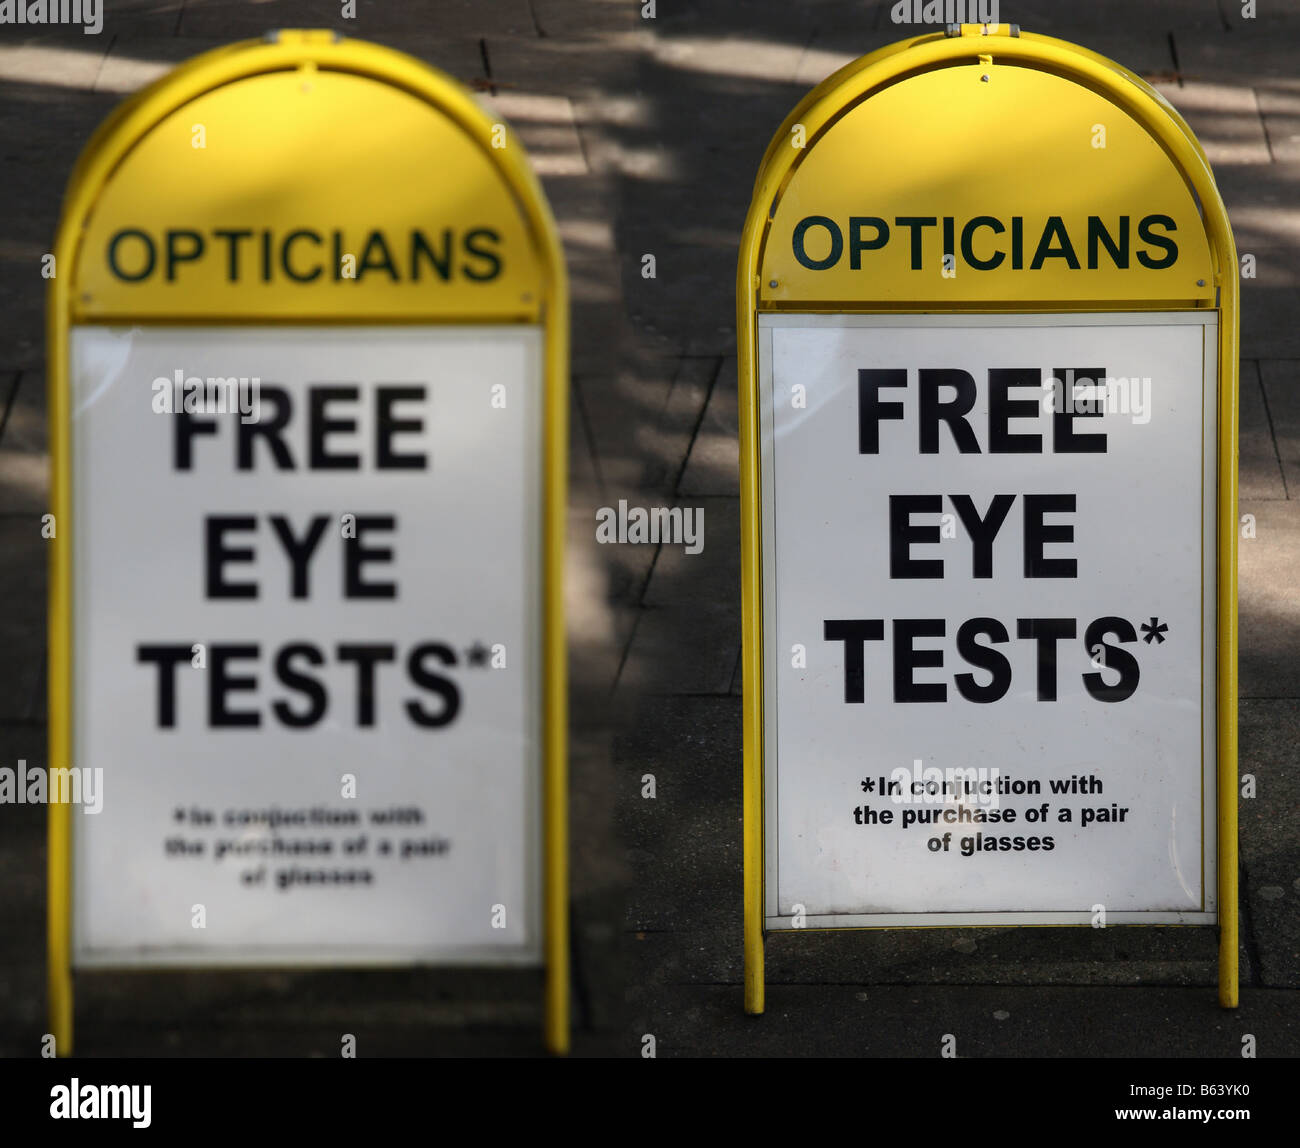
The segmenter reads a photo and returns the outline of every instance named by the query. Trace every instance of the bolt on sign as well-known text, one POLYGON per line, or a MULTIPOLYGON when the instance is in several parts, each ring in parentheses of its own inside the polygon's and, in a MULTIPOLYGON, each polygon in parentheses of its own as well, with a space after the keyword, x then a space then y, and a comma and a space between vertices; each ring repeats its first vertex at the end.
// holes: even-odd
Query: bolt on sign
POLYGON ((50 762, 103 769, 104 805, 95 817, 51 806, 49 979, 58 1052, 72 1048, 72 968, 412 964, 545 966, 545 1040, 555 1052, 568 1047, 565 688, 561 585, 567 415, 567 285, 554 221, 519 140, 455 81, 402 54, 324 32, 290 31, 220 49, 191 60, 119 107, 89 144, 73 175, 60 227, 50 303, 50 406, 54 464, 51 621, 50 762))
POLYGON ((746 1009, 764 1010, 764 934, 788 929, 1000 925, 1218 924, 1221 1003, 1236 1005, 1236 587, 1237 281, 1233 237, 1205 155, 1179 115, 1137 76, 1082 48, 1006 26, 965 25, 882 49, 831 75, 794 110, 768 147, 747 220, 738 270, 744 627, 746 1009))

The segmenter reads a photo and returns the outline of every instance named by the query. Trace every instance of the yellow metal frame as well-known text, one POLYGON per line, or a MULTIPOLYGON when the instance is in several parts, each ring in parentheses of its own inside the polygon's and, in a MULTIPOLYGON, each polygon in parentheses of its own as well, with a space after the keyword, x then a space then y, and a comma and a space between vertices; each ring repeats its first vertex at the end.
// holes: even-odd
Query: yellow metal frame
MULTIPOLYGON (((991 55, 997 62, 1048 71, 1094 91, 1131 116, 1154 138, 1200 201, 1218 299, 1217 590, 1217 801, 1218 999, 1225 1009, 1238 1006, 1237 621, 1237 573, 1239 280, 1235 245, 1228 217, 1203 150, 1184 120, 1157 92, 1131 72, 1097 54, 1051 37, 1010 35, 1003 25, 987 35, 977 26, 963 26, 961 36, 930 35, 890 45, 841 68, 806 96, 787 118, 766 150, 743 231, 737 275, 737 331, 741 504, 743 729, 744 997, 746 1013, 761 1014, 765 1006, 764 940, 763 601, 757 319, 759 311, 787 310, 764 302, 760 261, 776 207, 802 157, 846 108, 911 75, 991 55), (806 148, 788 146, 794 124, 805 125, 806 148)), ((1051 310, 1155 310, 1151 301, 1117 301, 1083 307, 1053 300, 1051 310)), ((870 300, 843 301, 831 307, 802 307, 807 312, 875 313, 882 310, 870 300)), ((971 305, 934 308, 947 313, 981 310, 1025 310, 990 300, 971 305)), ((1197 301, 1169 302, 1168 308, 1197 309, 1197 301)))
MULTIPOLYGON (((569 296, 563 252, 547 200, 517 138, 509 133, 507 147, 492 146, 494 121, 459 82, 400 52, 315 31, 283 31, 264 41, 242 41, 195 57, 123 103, 105 119, 78 160, 69 183, 54 249, 59 274, 50 281, 47 299, 48 397, 51 464, 51 508, 58 532, 50 542, 48 644, 49 764, 71 766, 74 635, 72 631, 72 471, 68 360, 69 327, 77 317, 76 280, 85 220, 128 152, 162 120, 182 105, 218 87, 270 72, 308 68, 349 73, 376 79, 425 101, 469 136, 500 171, 525 221, 543 277, 543 291, 527 314, 503 315, 503 321, 541 323, 545 339, 542 568, 543 872, 544 1041, 551 1053, 566 1054, 570 1043, 570 964, 568 906, 567 664, 563 598, 568 448, 569 296)), ((50 1029, 61 1057, 73 1052, 71 807, 51 802, 48 813, 48 1000, 50 1029)), ((331 313, 330 322, 347 323, 348 316, 331 313)), ((431 319, 449 321, 445 311, 431 319)), ((219 315, 201 321, 220 324, 219 315)))

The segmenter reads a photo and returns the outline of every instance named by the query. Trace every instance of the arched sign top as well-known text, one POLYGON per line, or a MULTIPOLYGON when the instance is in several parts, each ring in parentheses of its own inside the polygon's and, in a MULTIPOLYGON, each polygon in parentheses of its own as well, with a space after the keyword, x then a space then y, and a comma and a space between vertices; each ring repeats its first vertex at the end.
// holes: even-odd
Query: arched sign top
POLYGON ((741 285, 761 310, 993 308, 1049 303, 1059 306, 1215 306, 1221 268, 1235 264, 1226 217, 1201 149, 1176 113, 1133 75, 1095 55, 1039 36, 923 37, 873 54, 833 75, 800 104, 770 146, 759 177, 742 252, 741 285))
POLYGON ((60 233, 61 259, 71 270, 73 321, 223 320, 538 321, 561 273, 560 250, 552 219, 517 138, 455 82, 401 53, 320 33, 284 32, 273 40, 247 42, 200 56, 124 104, 87 148, 74 175, 60 233))
MULTIPOLYGON (((850 62, 828 76, 806 94, 789 114, 769 143, 760 166, 757 179, 760 183, 766 169, 783 145, 788 144, 793 126, 805 122, 809 111, 826 94, 839 88, 861 71, 889 57, 926 43, 941 42, 950 38, 944 33, 929 33, 911 39, 894 42, 850 62)), ((998 26, 984 32, 982 26, 966 26, 963 31, 963 36, 982 35, 1003 35, 1084 57, 1124 78, 1164 109, 1196 148, 1202 160, 1208 163, 1196 139, 1175 108, 1155 89, 1139 76, 1122 65, 1083 46, 1040 34, 1027 33, 998 26)))
POLYGON ((889 57, 919 44, 929 42, 941 37, 942 33, 930 33, 908 40, 898 41, 875 50, 844 65, 826 77, 805 95, 788 115, 768 145, 760 165, 756 182, 756 189, 761 183, 766 170, 785 146, 789 145, 792 132, 796 125, 806 122, 807 111, 827 93, 838 88, 858 72, 889 57))

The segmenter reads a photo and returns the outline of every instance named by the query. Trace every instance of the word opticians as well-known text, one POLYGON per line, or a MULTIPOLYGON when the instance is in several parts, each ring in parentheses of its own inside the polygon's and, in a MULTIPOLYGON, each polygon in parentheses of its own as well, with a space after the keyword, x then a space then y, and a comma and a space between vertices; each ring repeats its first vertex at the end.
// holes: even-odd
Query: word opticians
POLYGON ((953 216, 895 216, 892 228, 885 218, 855 215, 840 223, 826 216, 810 215, 797 222, 790 237, 794 258, 805 268, 819 272, 837 266, 847 251, 850 270, 862 269, 863 255, 888 249, 891 244, 909 245, 911 270, 950 268, 959 253, 964 266, 981 271, 995 270, 1009 260, 1010 270, 1042 270, 1050 261, 1073 270, 1098 270, 1105 260, 1118 269, 1129 269, 1131 257, 1145 269, 1160 270, 1172 267, 1178 259, 1178 245, 1169 235, 1176 230, 1176 222, 1168 215, 1152 214, 1137 220, 1137 238, 1144 246, 1134 247, 1131 237, 1132 219, 1124 214, 1109 225, 1099 216, 1088 216, 1085 233, 1072 235, 1061 216, 1049 216, 1042 225, 1027 229, 1024 217, 1012 216, 1006 222, 983 214, 961 223, 953 216))
POLYGON ((500 234, 489 227, 460 230, 449 228, 427 232, 414 228, 399 237, 374 228, 365 234, 300 228, 280 234, 265 228, 216 228, 205 233, 194 229, 168 229, 156 235, 139 228, 121 228, 109 238, 105 254, 109 271, 117 280, 136 284, 155 278, 178 282, 185 266, 218 261, 223 277, 230 283, 257 281, 298 283, 360 281, 368 276, 398 282, 452 281, 489 282, 499 278, 503 264, 500 234))

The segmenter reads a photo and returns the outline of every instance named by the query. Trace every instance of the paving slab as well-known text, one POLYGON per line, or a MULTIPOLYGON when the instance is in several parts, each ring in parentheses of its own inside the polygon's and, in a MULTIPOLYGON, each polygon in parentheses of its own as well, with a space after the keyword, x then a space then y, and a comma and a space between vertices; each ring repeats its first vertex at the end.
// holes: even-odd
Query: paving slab
POLYGON ((1189 79, 1181 83, 1166 81, 1157 82, 1154 86, 1178 111, 1189 124, 1213 166, 1269 164, 1273 159, 1255 90, 1245 82, 1235 84, 1215 83, 1189 79))
POLYGON ((1282 468, 1260 377, 1259 363, 1254 360, 1246 360, 1240 365, 1239 384, 1239 483, 1240 499, 1248 501, 1283 499, 1287 497, 1282 468))
POLYGON ((1300 497, 1300 359, 1266 360, 1260 364, 1261 382, 1276 446, 1289 497, 1300 497))
MULTIPOLYGON (((1262 4, 1257 6, 1258 16, 1254 19, 1233 19, 1231 31, 1225 32, 1202 26, 1175 31, 1175 37, 1180 67, 1187 76, 1210 82, 1239 80, 1245 76, 1255 83, 1266 82, 1270 84, 1295 80, 1295 48, 1300 16, 1291 5, 1262 4)), ((1223 4, 1225 14, 1241 10, 1237 4, 1223 4)))
MULTIPOLYGON (((636 34, 642 31, 640 17, 632 17, 619 0, 617 28, 604 35, 589 26, 572 35, 552 36, 507 36, 495 31, 489 32, 485 38, 492 82, 504 91, 519 89, 548 94, 562 94, 601 103, 608 99, 611 82, 621 63, 639 51, 636 34)), ((589 10, 600 10, 598 5, 588 5, 589 10)))
POLYGON ((1257 961, 1257 983, 1272 987, 1300 988, 1300 851, 1295 832, 1295 810, 1300 807, 1300 699, 1243 700, 1240 708, 1239 757, 1241 774, 1253 774, 1255 796, 1239 800, 1240 843, 1243 878, 1242 905, 1248 909, 1249 927, 1243 931, 1257 961))
POLYGON ((693 443, 679 487, 681 497, 715 495, 739 496, 738 366, 735 357, 727 357, 723 362, 693 443))
MULTIPOLYGON (((1274 286, 1244 281, 1241 300, 1241 352, 1243 356, 1256 359, 1300 359, 1300 325, 1295 323, 1294 317, 1300 314, 1300 285, 1274 286)), ((1259 266, 1272 266, 1281 253, 1266 251, 1258 254, 1259 266)))
POLYGON ((1239 543, 1239 673, 1241 698, 1300 697, 1300 662, 1295 653, 1300 637, 1300 581, 1293 576, 1300 563, 1300 505, 1295 502, 1240 502, 1240 513, 1253 515, 1254 538, 1242 537, 1239 543))
POLYGON ((0 40, 0 81, 9 84, 26 84, 35 87, 91 89, 112 40, 108 37, 83 35, 74 31, 38 32, 34 34, 27 28, 20 31, 15 25, 5 25, 0 40))
POLYGON ((727 695, 730 691, 740 636, 739 505, 735 498, 708 497, 685 500, 677 504, 702 516, 703 551, 691 555, 683 545, 660 545, 641 612, 619 680, 619 689, 636 693, 705 694, 727 695))
POLYGON ((676 697, 645 700, 637 708, 636 719, 621 730, 613 753, 616 767, 632 786, 652 774, 655 797, 642 797, 642 788, 626 789, 619 808, 619 828, 630 872, 625 927, 632 932, 698 931, 703 927, 737 929, 742 911, 740 708, 735 698, 676 697))
POLYGON ((746 5, 743 17, 727 5, 699 4, 659 4, 656 31, 663 36, 745 34, 757 41, 801 43, 816 36, 857 39, 861 41, 863 52, 873 45, 916 34, 915 30, 904 26, 895 36, 889 25, 889 13, 893 5, 885 0, 868 0, 848 6, 836 0, 807 0, 797 5, 784 4, 777 0, 756 0, 746 5))
MULTIPOLYGON (((0 936, 0 1017, 0 1056, 37 1056, 44 1025, 45 877, 46 806, 0 804, 0 884, 4 891, 6 927, 0 936)), ((36 727, 0 725, 0 767, 15 769, 20 758, 32 765, 45 765, 44 730, 36 727)))
POLYGON ((328 28, 358 38, 378 39, 381 34, 398 34, 405 38, 427 29, 436 29, 444 37, 483 37, 490 31, 500 35, 522 35, 533 29, 528 0, 405 0, 401 4, 355 2, 355 17, 344 16, 343 0, 325 5, 309 0, 267 0, 253 5, 235 0, 188 0, 177 31, 184 36, 220 36, 227 39, 258 36, 269 30, 284 28, 328 28))
POLYGON ((0 515, 20 514, 42 515, 48 511, 49 470, 44 379, 40 371, 14 371, 8 390, 0 383, 0 515))
MULTIPOLYGON (((117 101, 117 95, 0 77, 0 216, 5 222, 0 243, 0 357, 5 367, 38 368, 43 361, 46 254, 50 253, 67 178, 80 150, 95 127, 117 101)), ((0 41, 0 74, 6 64, 5 45, 0 41)), ((77 82, 93 83, 93 74, 77 75, 77 82)))
POLYGON ((103 0, 102 6, 103 20, 102 37, 109 40, 135 35, 174 36, 178 34, 187 0, 126 0, 122 4, 103 0))
MULTIPOLYGON (((1295 199, 1295 189, 1300 177, 1300 162, 1277 160, 1265 166, 1256 164, 1226 164, 1215 167, 1215 178, 1232 223, 1239 254, 1254 253, 1257 258, 1257 283, 1266 286, 1297 282, 1298 270, 1293 254, 1300 244, 1300 206, 1295 199)), ((1243 290, 1251 284, 1243 279, 1243 290)))
POLYGON ((571 101, 565 97, 499 89, 493 92, 490 88, 480 94, 480 102, 508 122, 521 138, 536 173, 540 176, 582 176, 589 173, 577 130, 571 101))
POLYGON ((1261 85, 1255 89, 1272 158, 1275 162, 1294 163, 1300 160, 1300 81, 1294 81, 1286 87, 1261 85))
POLYGON ((603 554, 594 542, 591 514, 572 507, 568 513, 565 579, 565 604, 570 673, 570 690, 577 705, 571 721, 589 721, 602 710, 589 708, 598 699, 607 700, 615 685, 621 660, 621 650, 632 629, 631 609, 612 600, 607 589, 608 572, 603 554))
POLYGON ((1300 1037, 1300 1001, 1294 993, 1263 989, 1244 990, 1239 1010, 1220 1010, 1213 992, 1202 988, 931 987, 889 986, 827 988, 823 986, 776 986, 768 990, 766 1012, 761 1018, 744 1015, 739 986, 678 986, 643 1020, 654 1037, 657 1057, 823 1057, 831 1050, 840 1057, 940 1058, 946 1047, 959 1058, 1154 1058, 1219 1057, 1240 1061, 1244 1035, 1254 1036, 1257 1057, 1288 1056, 1300 1037))
MULTIPOLYGON (((768 985, 1063 985, 1094 986, 1179 985, 1211 987, 1217 985, 1217 936, 1214 928, 1150 928, 1149 927, 1061 928, 858 930, 772 933, 765 942, 765 966, 768 985)), ((634 931, 649 967, 666 970, 658 975, 662 984, 743 984, 743 932, 738 914, 728 914, 726 921, 711 920, 666 931, 634 931)), ((1242 983, 1252 984, 1249 948, 1242 943, 1242 983)))
POLYGON ((639 19, 639 9, 642 5, 635 2, 625 3, 620 0, 597 0, 581 5, 575 5, 565 0, 529 0, 533 26, 538 36, 553 39, 582 38, 594 35, 616 34, 622 32, 639 19))
POLYGON ((0 564, 0 600, 5 606, 0 612, 0 650, 5 651, 0 661, 0 721, 36 720, 43 705, 46 629, 46 570, 50 541, 43 540, 41 519, 35 514, 0 514, 0 554, 5 558, 0 564))
POLYGON ((650 358, 625 366, 617 378, 597 381, 590 387, 583 386, 583 400, 592 431, 601 474, 611 497, 620 490, 669 494, 675 487, 720 364, 715 358, 683 357, 671 359, 650 358))
POLYGON ((1028 0, 1014 5, 1002 4, 1001 19, 1019 21, 1022 29, 1065 38, 1084 38, 1107 32, 1117 35, 1136 36, 1145 31, 1185 32, 1196 28, 1219 33, 1224 27, 1221 6, 1214 0, 1152 0, 1136 6, 1121 0, 1103 0, 1080 7, 1043 0, 1028 0))

